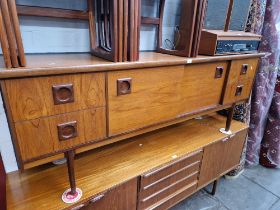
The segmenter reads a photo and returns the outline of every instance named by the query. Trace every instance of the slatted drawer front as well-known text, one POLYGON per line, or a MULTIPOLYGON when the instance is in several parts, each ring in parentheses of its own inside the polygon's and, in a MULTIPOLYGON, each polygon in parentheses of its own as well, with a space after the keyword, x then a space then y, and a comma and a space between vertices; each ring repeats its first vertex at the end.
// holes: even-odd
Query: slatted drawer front
POLYGON ((175 193, 180 191, 187 186, 191 186, 196 185, 198 178, 199 170, 202 157, 202 152, 196 152, 195 154, 164 167, 146 174, 141 177, 141 184, 139 196, 139 205, 138 203, 140 209, 147 209, 162 202, 175 193))

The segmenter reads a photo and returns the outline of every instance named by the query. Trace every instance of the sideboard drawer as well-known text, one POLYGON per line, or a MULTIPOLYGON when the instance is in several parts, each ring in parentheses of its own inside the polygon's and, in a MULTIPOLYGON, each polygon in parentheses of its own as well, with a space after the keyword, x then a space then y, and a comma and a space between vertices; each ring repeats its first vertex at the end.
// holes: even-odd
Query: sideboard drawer
POLYGON ((231 66, 229 72, 225 89, 223 100, 223 104, 228 104, 248 99, 250 95, 254 80, 257 69, 257 67, 259 59, 254 58, 254 59, 239 60, 233 61, 231 62, 231 66))
POLYGON ((109 124, 109 135, 111 136, 135 130, 177 118, 188 113, 215 106, 220 103, 225 76, 227 68, 227 62, 221 62, 217 63, 209 63, 205 64, 167 67, 141 69, 125 71, 112 72, 108 73, 108 102, 109 124))
POLYGON ((97 108, 60 115, 49 117, 41 118, 33 120, 15 123, 15 128, 21 156, 24 162, 41 156, 60 151, 92 141, 103 139, 106 135, 106 129, 105 108, 97 108))
POLYGON ((141 176, 140 191, 138 196, 139 204, 138 202, 139 209, 144 209, 149 208, 154 205, 159 205, 156 203, 161 203, 175 193, 180 191, 187 186, 192 187, 190 186, 196 185, 198 178, 202 156, 202 151, 199 151, 185 158, 174 163, 172 163, 166 166, 152 171, 145 174, 141 176))
POLYGON ((42 117, 55 115, 92 108, 101 107, 105 106, 105 73, 97 73, 95 74, 78 74, 58 76, 41 77, 20 79, 13 79, 5 81, 7 100, 6 100, 10 108, 12 115, 12 121, 16 122, 35 119, 42 117))

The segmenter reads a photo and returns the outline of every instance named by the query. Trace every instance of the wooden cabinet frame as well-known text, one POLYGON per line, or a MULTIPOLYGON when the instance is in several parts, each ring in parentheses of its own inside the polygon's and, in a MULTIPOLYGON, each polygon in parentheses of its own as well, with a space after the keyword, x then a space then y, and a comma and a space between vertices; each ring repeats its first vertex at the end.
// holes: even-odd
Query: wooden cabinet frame
POLYGON ((178 45, 180 49, 169 50, 162 47, 163 45, 162 35, 163 33, 163 22, 165 11, 166 0, 160 0, 159 11, 159 17, 154 18, 148 17, 141 17, 141 24, 154 25, 158 26, 158 38, 157 36, 158 43, 157 48, 157 52, 174 55, 185 57, 196 57, 198 53, 198 49, 202 27, 204 20, 206 1, 204 0, 182 0, 182 6, 180 22, 180 28, 182 28, 180 31, 181 35, 179 36, 184 38, 179 41, 178 45))

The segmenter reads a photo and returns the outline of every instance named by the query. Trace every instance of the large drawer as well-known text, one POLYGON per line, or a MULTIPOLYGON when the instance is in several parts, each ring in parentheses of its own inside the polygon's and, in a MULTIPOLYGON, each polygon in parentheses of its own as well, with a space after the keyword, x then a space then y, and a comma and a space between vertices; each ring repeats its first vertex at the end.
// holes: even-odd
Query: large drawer
POLYGON ((113 136, 122 133, 139 129, 145 127, 177 118, 188 113, 215 106, 220 103, 225 76, 227 68, 227 62, 216 63, 167 67, 140 69, 136 70, 112 72, 108 73, 108 103, 109 125, 109 135, 113 136))
POLYGON ((200 151, 194 153, 187 157, 161 168, 152 171, 145 174, 141 176, 140 189, 138 197, 138 205, 139 209, 149 209, 160 204, 168 200, 175 194, 178 192, 184 191, 186 186, 188 186, 191 188, 196 185, 198 178, 202 156, 202 152, 200 151))
POLYGON ((41 77, 20 79, 5 80, 6 93, 8 106, 10 107, 13 122, 37 119, 41 117, 50 116, 76 111, 105 106, 105 73, 96 73, 92 74, 78 74, 58 76, 41 77))
POLYGON ((21 156, 24 162, 39 157, 52 153, 60 151, 92 141, 103 139, 106 135, 106 129, 105 108, 97 108, 60 115, 49 117, 41 118, 33 120, 15 123, 16 134, 21 156))

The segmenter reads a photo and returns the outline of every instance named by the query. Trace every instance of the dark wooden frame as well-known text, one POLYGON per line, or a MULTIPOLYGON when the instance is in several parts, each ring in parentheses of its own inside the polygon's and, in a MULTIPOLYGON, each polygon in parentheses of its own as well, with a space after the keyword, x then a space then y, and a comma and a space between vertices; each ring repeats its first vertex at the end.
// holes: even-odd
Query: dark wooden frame
POLYGON ((180 29, 181 35, 179 36, 184 38, 183 39, 181 38, 179 42, 178 47, 180 49, 171 50, 165 49, 162 47, 163 43, 162 36, 163 21, 165 8, 165 0, 161 0, 160 7, 160 18, 158 38, 158 47, 157 51, 161 53, 164 53, 173 55, 190 57, 191 55, 192 46, 195 24, 197 9, 198 0, 183 0, 182 4, 180 23, 180 29))
POLYGON ((22 40, 19 23, 17 12, 16 4, 15 0, 0 0, 1 11, 0 12, 0 28, 1 26, 0 35, 0 40, 2 48, 5 64, 7 68, 13 68, 22 67, 26 66, 26 61, 22 40))
POLYGON ((201 33, 204 18, 205 14, 206 0, 183 0, 183 4, 181 12, 180 26, 183 39, 180 40, 179 45, 179 49, 171 50, 162 48, 163 42, 162 37, 163 19, 165 12, 165 0, 160 0, 159 11, 159 17, 154 18, 150 17, 141 17, 141 24, 154 25, 158 25, 158 41, 157 52, 185 57, 196 57, 198 53, 198 49, 201 33))
POLYGON ((7 209, 6 200, 6 175, 2 159, 1 154, 0 155, 0 209, 6 210, 7 209))
MULTIPOLYGON (((109 51, 105 50, 101 45, 97 39, 96 21, 99 23, 98 30, 102 29, 100 28, 101 14, 99 13, 95 14, 95 0, 88 0, 89 20, 90 35, 91 47, 91 51, 93 55, 112 61, 116 62, 119 61, 118 52, 118 0, 108 0, 109 3, 110 1, 110 21, 114 21, 110 24, 110 38, 108 37, 111 41, 111 50, 109 51)), ((106 19, 105 22, 107 22, 106 19)))

